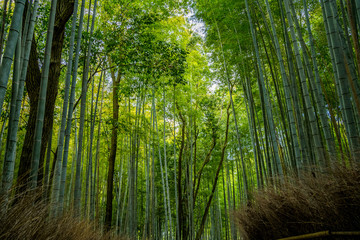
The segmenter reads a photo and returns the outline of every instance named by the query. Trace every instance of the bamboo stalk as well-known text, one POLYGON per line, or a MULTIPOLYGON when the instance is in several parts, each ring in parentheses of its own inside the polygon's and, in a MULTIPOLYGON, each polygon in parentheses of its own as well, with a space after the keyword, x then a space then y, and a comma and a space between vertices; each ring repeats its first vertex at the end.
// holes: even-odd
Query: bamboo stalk
POLYGON ((344 231, 332 232, 330 230, 324 231, 313 233, 307 234, 283 238, 277 240, 290 240, 307 239, 316 238, 330 236, 360 236, 360 231, 344 231))

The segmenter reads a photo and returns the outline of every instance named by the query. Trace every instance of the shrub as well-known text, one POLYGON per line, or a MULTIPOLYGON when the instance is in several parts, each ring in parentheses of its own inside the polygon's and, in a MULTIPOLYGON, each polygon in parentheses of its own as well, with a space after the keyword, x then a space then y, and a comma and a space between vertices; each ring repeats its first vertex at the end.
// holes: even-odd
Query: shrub
POLYGON ((242 236, 246 239, 275 239, 328 230, 333 231, 360 231, 360 168, 357 166, 351 168, 337 167, 324 173, 319 172, 308 174, 303 174, 301 179, 288 179, 278 187, 272 186, 257 192, 254 196, 252 202, 235 212, 234 213, 234 218, 242 236))

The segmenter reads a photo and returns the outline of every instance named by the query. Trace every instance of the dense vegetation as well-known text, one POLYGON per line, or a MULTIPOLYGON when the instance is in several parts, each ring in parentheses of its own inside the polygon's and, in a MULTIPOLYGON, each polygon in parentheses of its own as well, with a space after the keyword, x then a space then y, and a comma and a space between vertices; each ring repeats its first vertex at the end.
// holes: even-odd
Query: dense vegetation
POLYGON ((301 184, 290 179, 302 179, 314 170, 324 172, 341 166, 350 169, 360 161, 360 48, 358 35, 360 27, 360 2, 356 0, 220 0, 174 1, 122 0, 1 0, 0 17, 0 97, 1 221, 22 211, 24 200, 45 204, 32 209, 46 209, 41 216, 61 227, 69 213, 76 219, 88 220, 102 232, 144 239, 239 239, 233 211, 262 201, 255 192, 270 187, 276 192, 289 182, 301 184), (22 198, 29 193, 31 198, 22 198))

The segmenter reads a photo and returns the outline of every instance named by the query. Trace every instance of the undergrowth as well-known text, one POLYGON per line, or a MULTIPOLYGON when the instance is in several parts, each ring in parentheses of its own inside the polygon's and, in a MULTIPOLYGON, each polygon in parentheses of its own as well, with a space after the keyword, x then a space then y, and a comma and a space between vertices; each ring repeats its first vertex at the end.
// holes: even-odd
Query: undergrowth
POLYGON ((339 166, 325 173, 317 172, 313 172, 309 174, 302 174, 301 180, 288 178, 279 186, 271 186, 254 194, 252 201, 246 206, 234 212, 234 218, 244 239, 275 239, 328 230, 333 231, 360 231, 360 170, 359 166, 348 168, 339 166))
MULTIPOLYGON (((125 238, 116 236, 112 233, 103 234, 100 230, 96 228, 94 224, 88 221, 80 220, 75 218, 69 213, 57 218, 49 218, 49 205, 39 199, 38 194, 33 194, 21 197, 14 203, 9 203, 8 211, 0 210, 0 239, 9 240, 43 240, 47 239, 62 240, 114 240, 124 240, 125 238)), ((1 207, 4 207, 4 201, 0 200, 1 207)))

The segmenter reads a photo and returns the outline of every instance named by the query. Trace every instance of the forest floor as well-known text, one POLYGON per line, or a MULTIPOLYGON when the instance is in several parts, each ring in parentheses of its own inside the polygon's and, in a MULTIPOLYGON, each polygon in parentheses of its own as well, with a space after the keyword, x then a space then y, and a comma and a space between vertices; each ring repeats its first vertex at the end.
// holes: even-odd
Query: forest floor
MULTIPOLYGON (((10 203, 6 213, 3 211, 0 212, 0 239, 7 240, 41 240, 45 239, 68 240, 124 240, 128 238, 117 236, 112 232, 105 234, 93 224, 88 221, 83 221, 75 218, 70 214, 66 214, 62 217, 54 218, 49 218, 49 209, 50 205, 40 199, 38 194, 30 194, 24 197, 18 198, 17 203, 10 203)), ((6 204, 2 199, 0 203, 2 207, 6 204)))
MULTIPOLYGON (((278 187, 274 186, 269 187, 254 194, 251 203, 235 212, 235 219, 242 236, 246 239, 276 239, 324 231, 339 231, 344 232, 360 230, 360 166, 352 166, 347 168, 338 166, 330 170, 324 171, 311 171, 307 174, 302 174, 302 178, 290 178, 281 181, 278 179, 274 182, 282 182, 278 187)), ((353 239, 359 239, 359 236, 353 239)))
MULTIPOLYGON (((278 239, 288 237, 320 232, 329 235, 333 232, 360 231, 360 165, 346 167, 338 166, 326 171, 312 170, 298 178, 272 179, 274 184, 254 193, 249 203, 234 213, 236 223, 243 239, 278 239)), ((24 197, 19 197, 17 203, 10 203, 6 212, 0 211, 0 239, 22 240, 39 239, 75 240, 90 239, 98 240, 107 239, 117 239, 122 240, 127 238, 118 236, 112 232, 104 234, 100 227, 88 221, 81 221, 68 214, 58 218, 49 218, 49 211, 50 205, 41 199, 40 194, 29 194, 24 197)), ((5 206, 5 201, 0 201, 1 207, 5 206)), ((358 236, 350 239, 359 239, 358 236)), ((302 239, 314 239, 312 238, 298 238, 302 239)), ((335 239, 344 239, 340 237, 335 239)))

